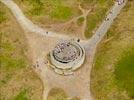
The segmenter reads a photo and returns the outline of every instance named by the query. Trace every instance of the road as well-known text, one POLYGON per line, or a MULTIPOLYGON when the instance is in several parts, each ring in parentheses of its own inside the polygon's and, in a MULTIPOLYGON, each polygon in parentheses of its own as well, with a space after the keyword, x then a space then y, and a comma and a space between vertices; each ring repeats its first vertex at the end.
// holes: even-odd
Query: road
POLYGON ((108 13, 107 18, 109 18, 109 20, 104 20, 93 36, 88 40, 81 40, 80 44, 82 45, 80 46, 84 46, 86 53, 86 59, 85 63, 79 70, 75 71, 73 75, 66 76, 58 75, 45 64, 44 65, 44 60, 46 59, 44 55, 47 55, 57 43, 55 42, 59 40, 59 38, 67 39, 65 38, 70 39, 68 36, 66 36, 52 32, 47 33, 47 30, 43 29, 38 26, 34 24, 27 18, 25 16, 21 10, 17 5, 16 3, 15 3, 11 0, 0 0, 3 3, 9 8, 17 20, 24 30, 29 32, 38 33, 45 36, 46 37, 38 36, 34 35, 36 34, 28 34, 26 35, 28 39, 30 47, 30 49, 33 55, 33 59, 34 69, 42 80, 43 81, 44 89, 43 96, 43 100, 46 100, 49 90, 54 87, 58 87, 64 89, 66 93, 67 93, 69 97, 79 96, 81 99, 82 100, 92 100, 93 98, 91 94, 90 87, 90 77, 89 77, 91 72, 93 61, 96 49, 96 48, 99 43, 103 38, 108 30, 112 24, 114 20, 120 12, 123 7, 125 6, 126 2, 121 5, 119 5, 115 2, 114 6, 109 10, 113 13, 108 13), (49 40, 49 45, 47 45, 48 43, 49 40), (38 67, 37 64, 37 60, 38 62, 38 67), (38 46, 37 44, 38 42, 38 46))

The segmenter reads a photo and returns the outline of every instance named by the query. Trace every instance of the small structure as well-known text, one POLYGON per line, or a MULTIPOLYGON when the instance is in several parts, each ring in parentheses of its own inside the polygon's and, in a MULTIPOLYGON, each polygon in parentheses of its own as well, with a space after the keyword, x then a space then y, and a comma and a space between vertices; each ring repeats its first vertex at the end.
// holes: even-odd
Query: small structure
POLYGON ((64 75, 68 75, 73 74, 73 70, 74 71, 80 67, 81 67, 81 66, 83 63, 85 59, 85 52, 84 48, 79 45, 78 42, 72 41, 65 41, 58 43, 55 47, 50 53, 50 59, 51 65, 54 67, 52 67, 56 73, 64 75))

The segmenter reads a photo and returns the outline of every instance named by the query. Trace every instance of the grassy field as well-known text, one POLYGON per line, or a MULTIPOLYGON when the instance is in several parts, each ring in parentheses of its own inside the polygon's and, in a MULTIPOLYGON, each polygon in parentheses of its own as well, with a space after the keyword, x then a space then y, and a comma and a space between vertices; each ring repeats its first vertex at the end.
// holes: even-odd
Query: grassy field
MULTIPOLYGON (((46 25, 47 26, 52 25, 50 24, 62 23, 66 22, 71 19, 82 14, 83 13, 79 11, 78 4, 80 1, 82 8, 88 9, 92 9, 92 10, 87 17, 87 27, 85 33, 85 37, 88 38, 92 36, 93 32, 92 32, 101 22, 105 17, 106 14, 109 9, 113 4, 113 0, 15 0, 20 6, 23 11, 33 22, 37 23, 42 26, 46 25)), ((82 23, 83 21, 83 18, 79 18, 77 22, 77 23, 79 27, 82 23)))
POLYGON ((113 0, 83 0, 83 3, 82 1, 83 6, 89 9, 93 9, 92 12, 91 11, 87 17, 87 27, 85 32, 85 36, 86 38, 90 38, 93 34, 93 30, 95 30, 95 29, 102 21, 105 17, 107 12, 109 9, 110 8, 111 8, 113 4, 113 0))
POLYGON ((48 98, 48 100, 67 100, 67 96, 65 92, 61 89, 57 88, 52 88, 54 89, 50 90, 48 98))
POLYGON ((34 21, 38 23, 38 22, 43 24, 47 24, 59 22, 64 22, 75 16, 79 15, 80 13, 81 12, 77 9, 77 5, 76 1, 78 0, 15 0, 20 6, 23 10, 26 15, 34 21))
POLYGON ((134 98, 134 78, 133 80, 134 72, 134 47, 131 49, 123 52, 123 53, 121 57, 117 63, 115 67, 115 76, 117 85, 121 88, 125 89, 128 93, 128 95, 132 98, 134 98))
POLYGON ((133 100, 134 98, 134 83, 133 79, 134 73, 134 18, 133 20, 134 11, 133 13, 134 8, 133 3, 134 5, 134 1, 130 0, 129 0, 126 6, 122 11, 122 12, 115 21, 113 25, 105 37, 105 38, 101 43, 97 50, 97 52, 95 58, 94 66, 92 70, 91 79, 91 89, 93 94, 95 98, 95 100, 133 100))
POLYGON ((0 23, 1 23, 7 19, 4 11, 0 10, 0 16, 1 14, 0 19, 0 23))
MULTIPOLYGON (((49 94, 47 99, 50 100, 68 100, 68 98, 67 94, 64 92, 65 91, 59 88, 54 88, 50 90, 49 94)), ((81 100, 77 97, 73 97, 75 98, 69 99, 70 100, 81 100)))
MULTIPOLYGON (((134 34, 134 21, 133 17, 134 13, 134 6, 133 8, 134 1, 130 0, 127 5, 119 16, 115 21, 115 22, 98 48, 91 77, 91 86, 92 92, 96 100, 132 100, 134 97, 134 85, 133 77, 134 73, 133 66, 133 60, 134 34)), ((30 67, 30 63, 27 57, 27 46, 26 39, 23 33, 24 33, 16 22, 14 18, 8 10, 0 2, 0 36, 1 40, 0 47, 1 45, 0 56, 1 65, 0 76, 0 90, 3 90, 0 93, 0 100, 41 100, 42 90, 42 85, 40 80, 32 70, 30 67)), ((72 18, 81 14, 81 13, 78 9, 77 0, 13 0, 18 3, 23 10, 26 15, 36 23, 42 24, 50 24, 58 22, 65 22, 72 18)), ((87 21, 87 27, 85 35, 88 39, 93 33, 92 32, 95 28, 102 20, 104 18, 107 11, 111 6, 113 4, 112 0, 80 0, 84 8, 89 9, 93 6, 93 10, 88 16, 87 21)), ((48 100, 66 100, 67 96, 63 90, 55 88, 51 90, 48 97, 48 100)), ((83 21, 83 18, 78 19, 78 23, 80 26, 83 21)), ((72 100, 80 100, 75 98, 72 100)))
POLYGON ((0 4, 0 48, 0 91, 0 100, 41 100, 42 88, 42 84, 40 80, 32 69, 31 66, 29 59, 26 57, 28 56, 27 51, 28 48, 25 36, 24 37, 24 33, 14 19, 14 18, 6 7, 1 3, 0 4))
MULTIPOLYGON (((3 92, 0 92, 0 100, 41 100, 42 96, 42 88, 43 90, 42 84, 40 80, 33 71, 30 67, 31 67, 31 65, 29 59, 26 57, 28 56, 27 52, 28 48, 26 40, 24 33, 17 23, 16 22, 16 21, 12 15, 6 7, 1 3, 0 4, 0 47, 1 47, 0 54, 0 78, 0 90, 3 92)), ((58 88, 55 88, 51 90, 48 97, 48 100, 67 100, 67 96, 63 90, 58 88)), ((77 98, 78 97, 71 99, 73 100, 80 100, 77 98)))

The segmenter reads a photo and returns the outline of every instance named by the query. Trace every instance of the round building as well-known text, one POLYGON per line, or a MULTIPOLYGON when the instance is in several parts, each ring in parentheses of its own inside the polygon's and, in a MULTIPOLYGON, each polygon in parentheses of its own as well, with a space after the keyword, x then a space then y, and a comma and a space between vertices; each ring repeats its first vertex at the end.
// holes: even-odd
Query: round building
POLYGON ((71 74, 83 64, 85 59, 85 52, 84 48, 80 46, 78 42, 72 41, 63 41, 59 43, 58 43, 55 47, 50 53, 50 58, 51 66, 54 70, 56 73, 64 75, 68 75, 71 74))

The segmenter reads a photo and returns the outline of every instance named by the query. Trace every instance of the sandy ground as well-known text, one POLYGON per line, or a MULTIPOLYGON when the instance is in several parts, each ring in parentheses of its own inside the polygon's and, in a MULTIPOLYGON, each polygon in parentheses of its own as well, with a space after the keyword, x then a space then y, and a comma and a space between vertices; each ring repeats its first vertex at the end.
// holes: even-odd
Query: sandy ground
POLYGON ((32 52, 33 63, 33 67, 43 81, 45 90, 44 91, 44 100, 46 100, 47 93, 48 93, 50 89, 54 87, 58 87, 64 89, 67 94, 71 97, 79 96, 79 97, 84 99, 85 100, 89 100, 89 98, 91 98, 89 89, 90 91, 89 83, 90 83, 89 79, 91 67, 91 61, 89 57, 91 56, 87 55, 86 57, 86 60, 83 66, 72 75, 66 76, 59 75, 56 73, 46 64, 44 63, 47 61, 46 57, 49 52, 50 51, 51 51, 56 44, 59 40, 60 39, 52 38, 48 38, 42 37, 38 35, 34 35, 30 33, 27 36, 28 38, 31 50, 30 52, 32 52), (49 45, 48 43, 49 40, 49 45))
MULTIPOLYGON (((33 24, 30 20, 26 18, 20 8, 11 0, 1 0, 12 12, 16 18, 19 23, 26 32, 26 37, 27 37, 30 48, 29 50, 32 56, 34 70, 38 73, 39 77, 42 79, 44 86, 43 100, 47 100, 47 96, 50 89, 54 87, 62 88, 67 93, 69 97, 73 97, 77 96, 81 98, 81 100, 92 100, 92 98, 90 90, 90 74, 93 60, 96 49, 96 48, 99 43, 103 38, 105 34, 110 27, 113 21, 116 17, 120 11, 124 6, 126 2, 124 4, 120 5, 119 6, 116 2, 115 4, 111 10, 112 12, 112 14, 109 13, 106 17, 110 19, 108 21, 104 20, 93 36, 88 40, 85 40, 80 43, 85 49, 86 53, 86 59, 84 63, 81 68, 76 71, 75 71, 73 75, 64 76, 56 74, 46 63, 47 61, 47 54, 54 48, 58 41, 59 41, 62 39, 70 39, 70 37, 52 32, 47 33, 47 30, 45 30, 33 24), (40 34, 35 34, 38 33, 40 34)), ((86 19, 87 14, 91 11, 90 10, 86 11, 84 10, 80 7, 81 11, 82 9, 83 14, 82 16, 86 19)), ((84 33, 86 25, 86 20, 85 20, 83 25, 82 32, 83 33, 84 33)))

